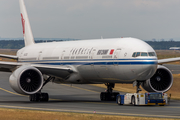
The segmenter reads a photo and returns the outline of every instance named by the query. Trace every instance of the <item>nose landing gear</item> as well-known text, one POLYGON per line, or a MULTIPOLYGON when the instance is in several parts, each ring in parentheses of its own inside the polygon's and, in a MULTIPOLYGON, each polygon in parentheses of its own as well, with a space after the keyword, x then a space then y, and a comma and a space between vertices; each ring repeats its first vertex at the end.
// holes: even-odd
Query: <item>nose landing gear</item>
POLYGON ((113 92, 113 89, 115 85, 114 83, 107 83, 105 84, 107 87, 107 91, 105 92, 101 92, 100 97, 101 101, 116 101, 116 96, 120 93, 118 92, 113 92))
POLYGON ((142 91, 140 87, 141 83, 140 81, 134 81, 133 83, 133 87, 136 86, 136 93, 140 93, 138 92, 142 91))

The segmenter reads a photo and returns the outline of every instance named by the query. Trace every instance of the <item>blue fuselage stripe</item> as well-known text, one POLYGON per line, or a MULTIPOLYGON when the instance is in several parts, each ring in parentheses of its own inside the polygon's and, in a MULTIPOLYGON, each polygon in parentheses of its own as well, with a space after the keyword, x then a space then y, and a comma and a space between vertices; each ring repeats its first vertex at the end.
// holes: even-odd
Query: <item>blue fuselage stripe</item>
POLYGON ((112 65, 116 64, 121 65, 144 65, 157 64, 157 59, 89 59, 85 60, 55 60, 51 61, 53 60, 48 60, 26 61, 18 61, 20 62, 24 62, 28 63, 26 62, 37 64, 55 65, 93 65, 91 64, 98 65, 112 65))
POLYGON ((112 65, 116 64, 121 65, 144 65, 157 64, 157 62, 115 62, 117 63, 111 62, 94 62, 96 63, 90 62, 72 62, 74 63, 70 62, 66 63, 62 62, 63 63, 37 63, 39 64, 54 65, 93 65, 91 64, 96 65, 112 65))

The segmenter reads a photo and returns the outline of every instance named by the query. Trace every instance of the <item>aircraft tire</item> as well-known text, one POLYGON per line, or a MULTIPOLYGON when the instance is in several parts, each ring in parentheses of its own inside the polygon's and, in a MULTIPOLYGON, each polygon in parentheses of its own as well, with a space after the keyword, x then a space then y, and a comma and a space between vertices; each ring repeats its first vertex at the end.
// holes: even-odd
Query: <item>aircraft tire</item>
POLYGON ((131 104, 135 106, 136 106, 135 99, 135 97, 134 94, 131 98, 131 104))
POLYGON ((41 93, 41 100, 39 101, 48 101, 49 100, 49 96, 48 93, 41 93))
POLYGON ((29 96, 29 100, 32 102, 46 101, 50 100, 49 99, 49 97, 48 93, 37 93, 33 94, 29 96))
POLYGON ((100 96, 100 100, 103 101, 105 101, 105 92, 101 92, 100 96))
POLYGON ((117 101, 118 105, 123 105, 121 102, 121 96, 118 96, 118 97, 117 101))
POLYGON ((113 92, 111 95, 111 101, 116 101, 116 98, 119 93, 120 92, 113 92))

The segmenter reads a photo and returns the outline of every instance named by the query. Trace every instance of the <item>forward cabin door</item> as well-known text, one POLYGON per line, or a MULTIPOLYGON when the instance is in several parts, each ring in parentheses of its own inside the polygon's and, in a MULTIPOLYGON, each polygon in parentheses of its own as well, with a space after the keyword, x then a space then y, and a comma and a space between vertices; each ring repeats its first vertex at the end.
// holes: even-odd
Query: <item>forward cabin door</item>
POLYGON ((118 64, 119 60, 117 60, 121 58, 120 57, 121 49, 120 48, 116 49, 116 51, 114 53, 114 66, 118 66, 119 62, 118 64))
POLYGON ((123 79, 123 75, 124 77, 123 72, 124 67, 123 63, 124 63, 123 58, 121 58, 121 50, 122 52, 121 48, 117 48, 115 52, 114 53, 114 69, 115 77, 118 79, 123 79))
POLYGON ((38 60, 42 60, 42 51, 40 51, 38 56, 38 60))

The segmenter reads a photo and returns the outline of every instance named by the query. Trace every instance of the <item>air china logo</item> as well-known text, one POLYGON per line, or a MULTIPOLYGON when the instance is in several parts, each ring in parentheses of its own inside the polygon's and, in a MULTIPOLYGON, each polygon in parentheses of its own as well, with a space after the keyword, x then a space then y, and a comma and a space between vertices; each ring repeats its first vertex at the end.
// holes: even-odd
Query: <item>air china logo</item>
POLYGON ((114 52, 114 49, 111 49, 110 54, 111 56, 114 52))
POLYGON ((23 30, 23 34, 25 34, 25 21, 21 12, 21 18, 23 30))

